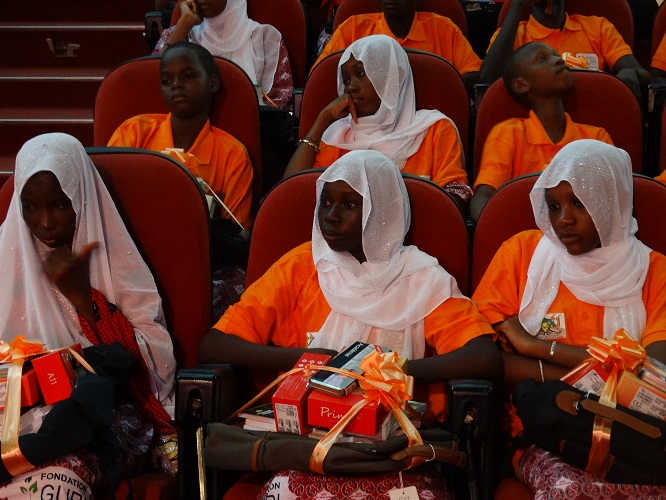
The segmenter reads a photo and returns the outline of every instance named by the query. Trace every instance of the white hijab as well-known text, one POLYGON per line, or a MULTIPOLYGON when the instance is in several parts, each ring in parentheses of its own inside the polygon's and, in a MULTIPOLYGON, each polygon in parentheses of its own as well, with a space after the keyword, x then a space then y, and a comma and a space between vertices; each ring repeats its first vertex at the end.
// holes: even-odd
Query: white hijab
POLYGON ((462 297, 454 278, 439 265, 437 260, 413 246, 404 246, 403 241, 410 224, 410 207, 407 192, 400 173, 395 164, 377 151, 352 151, 338 160, 321 175, 317 182, 317 207, 315 212, 312 236, 313 257, 321 289, 332 311, 310 346, 340 350, 357 340, 367 342, 372 334, 377 344, 390 348, 411 359, 423 358, 425 351, 423 319, 449 297, 462 297), (324 239, 318 223, 317 215, 321 193, 325 183, 343 180, 363 197, 362 226, 362 245, 367 262, 361 263, 349 253, 331 250, 324 239))
POLYGON ((537 247, 530 263, 527 282, 520 309, 519 319, 528 332, 536 335, 542 320, 557 294, 560 281, 582 302, 605 307, 603 336, 610 339, 619 328, 623 328, 639 342, 646 323, 646 312, 642 297, 642 291, 648 270, 650 249, 634 236, 639 226, 633 216, 633 183, 630 157, 625 151, 595 140, 578 140, 567 145, 557 154, 536 182, 530 194, 536 222, 544 234, 537 247), (545 201, 545 189, 557 186, 562 181, 568 182, 591 216, 600 237, 601 247, 579 256, 570 255, 557 237, 550 223, 548 207, 545 201))
POLYGON ((90 285, 104 294, 108 301, 118 306, 134 327, 135 337, 151 374, 152 390, 163 404, 171 392, 175 369, 172 342, 165 328, 160 298, 153 278, 129 234, 102 180, 80 142, 67 134, 54 133, 35 137, 24 144, 16 159, 14 191, 5 222, 0 226, 0 275, 2 279, 0 290, 0 338, 5 342, 22 333, 26 339, 45 343, 49 349, 67 346, 79 342, 84 346, 92 345, 81 331, 74 307, 44 275, 41 266, 50 249, 31 234, 22 217, 20 194, 27 181, 37 172, 49 171, 56 175, 63 191, 71 200, 76 216, 76 227, 71 250, 78 254, 87 243, 99 242, 99 247, 92 251, 90 262, 90 285))
POLYGON ((215 56, 220 56, 231 60, 242 68, 247 74, 254 85, 259 87, 266 93, 270 92, 279 60, 279 50, 282 37, 279 31, 273 26, 260 24, 247 17, 247 0, 228 0, 226 7, 222 13, 212 18, 204 18, 203 22, 191 29, 189 36, 190 40, 203 46, 215 56))
POLYGON ((417 152, 429 127, 440 120, 449 120, 457 131, 455 125, 447 116, 436 110, 416 110, 414 83, 408 56, 401 46, 391 37, 384 35, 372 35, 356 41, 347 48, 340 58, 337 79, 338 94, 343 95, 344 89, 340 68, 352 56, 357 60, 363 62, 365 72, 381 100, 380 108, 374 115, 358 118, 358 122, 354 123, 350 115, 331 124, 322 136, 322 142, 346 150, 372 149, 380 152, 389 158, 402 170, 410 156, 417 152))

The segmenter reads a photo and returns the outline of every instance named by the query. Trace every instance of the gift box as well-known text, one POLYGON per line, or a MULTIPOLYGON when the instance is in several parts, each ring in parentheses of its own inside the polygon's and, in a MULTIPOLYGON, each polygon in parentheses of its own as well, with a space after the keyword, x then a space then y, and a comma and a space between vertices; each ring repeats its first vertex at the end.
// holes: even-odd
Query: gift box
POLYGON ((572 371, 562 378, 563 381, 576 388, 584 392, 593 394, 599 396, 604 388, 610 372, 610 368, 603 365, 601 361, 595 360, 591 360, 588 362, 579 366, 579 369, 572 371))
MULTIPOLYGON (((307 398, 310 391, 310 376, 315 370, 308 373, 303 371, 289 375, 282 381, 272 398, 276 425, 278 431, 288 432, 301 435, 308 435, 312 428, 307 425, 307 416, 306 412, 307 398)), ((332 357, 328 355, 322 354, 305 353, 294 366, 294 368, 304 368, 309 365, 324 366, 332 357)))
MULTIPOLYGON (((307 405, 308 425, 315 427, 331 428, 348 413, 353 406, 364 398, 364 390, 358 389, 344 398, 336 397, 320 391, 312 391, 308 397, 307 405)), ((376 401, 372 401, 362 408, 359 412, 349 423, 345 428, 345 432, 352 434, 358 434, 366 436, 375 436, 378 432, 388 413, 382 404, 376 401)))
POLYGON ((617 387, 617 403, 623 406, 660 419, 661 420, 666 420, 666 392, 628 372, 624 371, 620 376, 617 387))
MULTIPOLYGON (((68 349, 60 349, 47 354, 33 359, 32 362, 40 388, 44 398, 44 402, 49 405, 68 398, 70 395, 78 377, 82 376, 85 372, 68 349)), ((69 348, 82 355, 82 350, 80 344, 75 344, 69 348)))
MULTIPOLYGON (((30 367, 24 367, 21 379, 21 407, 27 407, 32 406, 39 402, 41 398, 41 394, 34 368, 30 367)), ((7 375, 10 364, 0 364, 0 411, 5 409, 4 408, 7 386, 7 375)))

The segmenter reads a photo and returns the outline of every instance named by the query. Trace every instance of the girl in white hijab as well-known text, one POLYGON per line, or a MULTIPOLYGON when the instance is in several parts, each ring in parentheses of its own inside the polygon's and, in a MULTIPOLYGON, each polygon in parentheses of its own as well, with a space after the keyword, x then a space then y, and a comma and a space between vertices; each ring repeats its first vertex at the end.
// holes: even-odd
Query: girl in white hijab
POLYGON ((185 1, 180 3, 181 16, 175 27, 165 30, 153 53, 158 53, 168 46, 185 39, 203 46, 213 55, 227 58, 239 65, 245 72, 255 86, 260 104, 270 105, 271 101, 282 108, 290 102, 293 89, 293 83, 287 50, 280 33, 274 26, 257 23, 247 17, 247 0, 203 0, 199 2, 185 1))
POLYGON ((350 150, 375 149, 390 158, 402 171, 427 177, 465 200, 469 198, 462 148, 457 128, 447 116, 436 110, 417 110, 413 77, 407 54, 394 39, 385 35, 372 35, 356 41, 345 50, 340 59, 337 83, 339 97, 323 109, 291 160, 285 172, 285 177, 303 169, 327 166, 350 150))
POLYGON ((554 158, 538 179, 530 194, 536 222, 542 232, 528 231, 515 236, 504 244, 491 263, 473 297, 481 312, 494 324, 502 342, 514 352, 504 354, 507 379, 514 382, 530 377, 539 380, 559 378, 587 356, 586 348, 591 336, 612 337, 622 327, 636 340, 644 344, 655 357, 666 359, 666 325, 658 319, 664 316, 662 302, 656 299, 657 291, 664 288, 666 258, 648 248, 634 236, 639 226, 633 216, 633 187, 631 161, 625 151, 595 140, 579 140, 566 145, 554 158), (513 269, 521 275, 514 277, 513 269))

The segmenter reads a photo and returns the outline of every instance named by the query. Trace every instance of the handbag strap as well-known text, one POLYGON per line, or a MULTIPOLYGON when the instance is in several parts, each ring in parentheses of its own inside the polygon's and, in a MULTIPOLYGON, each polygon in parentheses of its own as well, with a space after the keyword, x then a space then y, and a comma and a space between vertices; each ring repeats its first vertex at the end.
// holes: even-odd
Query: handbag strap
POLYGON ((426 444, 422 445, 411 446, 390 455, 391 460, 403 461, 412 457, 427 457, 428 461, 435 460, 451 464, 461 468, 465 466, 467 459, 466 454, 458 450, 438 445, 426 444))
POLYGON ((581 408, 589 412, 609 419, 620 423, 650 438, 659 438, 662 436, 660 429, 627 413, 621 411, 615 408, 608 407, 575 392, 566 390, 558 393, 556 397, 556 405, 563 411, 575 416, 578 415, 578 410, 581 408))

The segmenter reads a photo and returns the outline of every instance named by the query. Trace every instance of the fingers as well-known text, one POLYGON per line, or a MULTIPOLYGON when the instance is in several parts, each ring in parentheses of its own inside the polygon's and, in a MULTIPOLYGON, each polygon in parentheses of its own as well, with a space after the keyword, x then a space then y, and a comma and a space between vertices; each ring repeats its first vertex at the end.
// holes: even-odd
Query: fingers
POLYGON ((354 123, 357 123, 357 118, 358 120, 356 108, 350 96, 349 101, 348 108, 351 115, 351 117, 354 123))

